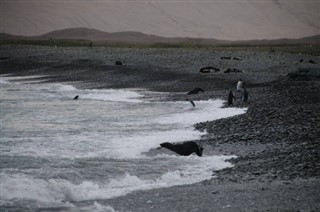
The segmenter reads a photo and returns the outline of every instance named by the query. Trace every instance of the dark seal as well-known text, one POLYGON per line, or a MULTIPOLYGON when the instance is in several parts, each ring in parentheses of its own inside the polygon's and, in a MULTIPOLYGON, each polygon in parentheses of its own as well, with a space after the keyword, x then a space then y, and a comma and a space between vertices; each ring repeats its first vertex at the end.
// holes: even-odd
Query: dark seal
POLYGON ((192 154, 192 153, 196 153, 200 158, 202 156, 203 148, 195 142, 191 141, 186 142, 177 144, 174 144, 167 142, 160 144, 161 147, 164 147, 174 152, 175 152, 180 155, 184 156, 188 156, 192 154))

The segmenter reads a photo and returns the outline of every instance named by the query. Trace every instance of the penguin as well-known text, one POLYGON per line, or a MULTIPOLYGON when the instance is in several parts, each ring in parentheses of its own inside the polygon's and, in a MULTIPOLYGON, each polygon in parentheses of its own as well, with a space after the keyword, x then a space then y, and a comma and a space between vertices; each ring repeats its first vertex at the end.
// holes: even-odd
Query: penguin
POLYGON ((243 83, 241 79, 239 79, 239 81, 237 83, 237 87, 236 88, 237 92, 241 92, 243 88, 243 83))
POLYGON ((236 102, 236 98, 235 95, 234 95, 232 90, 229 91, 228 100, 228 104, 229 106, 233 104, 233 98, 236 102))
POLYGON ((241 94, 242 100, 242 102, 247 102, 250 94, 249 93, 246 88, 243 88, 242 95, 241 94))

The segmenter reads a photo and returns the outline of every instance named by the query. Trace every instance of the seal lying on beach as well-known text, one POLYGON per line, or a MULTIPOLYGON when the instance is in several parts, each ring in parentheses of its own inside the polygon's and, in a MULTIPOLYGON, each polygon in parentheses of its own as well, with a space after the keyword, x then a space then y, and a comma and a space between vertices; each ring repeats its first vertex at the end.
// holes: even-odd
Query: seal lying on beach
POLYGON ((177 144, 173 144, 168 142, 162 143, 159 145, 162 147, 164 147, 170 150, 175 152, 180 155, 187 156, 192 155, 190 154, 195 153, 200 157, 202 156, 203 149, 204 148, 196 143, 197 142, 190 141, 186 142, 177 144))
POLYGON ((196 94, 201 91, 202 92, 203 92, 205 91, 201 88, 198 87, 194 89, 188 93, 188 95, 192 94, 196 94))

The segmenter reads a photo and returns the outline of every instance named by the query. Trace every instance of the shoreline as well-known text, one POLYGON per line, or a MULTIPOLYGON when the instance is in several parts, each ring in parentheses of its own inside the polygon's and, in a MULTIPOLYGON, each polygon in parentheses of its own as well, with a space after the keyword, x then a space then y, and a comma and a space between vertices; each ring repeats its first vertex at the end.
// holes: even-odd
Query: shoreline
POLYGON ((34 47, 7 49, 1 46, 1 56, 9 56, 8 60, 0 61, 0 68, 6 73, 17 75, 38 75, 46 73, 48 82, 75 82, 77 86, 88 88, 147 88, 151 90, 168 92, 167 101, 185 100, 186 92, 195 87, 204 87, 205 93, 193 96, 193 100, 206 100, 213 97, 226 98, 228 89, 235 88, 234 83, 241 77, 246 83, 251 96, 248 103, 236 101, 234 107, 249 107, 245 114, 229 118, 195 124, 195 129, 208 132, 199 142, 203 145, 207 154, 233 154, 239 157, 231 160, 234 167, 215 172, 216 177, 196 184, 144 191, 139 191, 120 197, 108 200, 96 200, 102 204, 111 206, 118 211, 233 211, 300 210, 308 211, 320 210, 320 173, 320 114, 317 110, 320 106, 320 89, 319 76, 313 77, 302 75, 308 79, 286 75, 290 73, 295 73, 300 69, 315 70, 320 73, 319 57, 301 55, 265 52, 216 52, 200 50, 142 50, 112 49, 105 52, 99 48, 90 52, 78 53, 79 49, 61 48, 62 53, 50 48, 39 48, 34 47), (245 71, 242 73, 215 73, 203 74, 199 72, 199 68, 212 63, 222 69, 234 67, 245 71), (113 58, 126 58, 126 66, 115 66, 107 53, 111 53, 113 58), (225 55, 239 56, 242 61, 226 61, 219 59, 225 55), (317 64, 298 63, 301 56, 307 61, 311 57, 317 64), (78 80, 85 83, 77 84, 78 80), (190 58, 196 59, 190 62, 190 58))

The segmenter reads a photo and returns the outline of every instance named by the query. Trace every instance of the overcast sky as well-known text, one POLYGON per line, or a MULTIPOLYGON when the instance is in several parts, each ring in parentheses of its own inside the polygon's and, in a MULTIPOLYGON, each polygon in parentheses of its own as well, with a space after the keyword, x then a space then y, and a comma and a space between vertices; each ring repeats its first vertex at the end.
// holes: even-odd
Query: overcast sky
POLYGON ((40 35, 55 30, 78 27, 84 27, 93 28, 108 32, 135 31, 168 37, 191 37, 212 38, 228 40, 264 39, 285 38, 297 38, 320 34, 320 0, 205 0, 134 0, 21 0, 0 0, 1 11, 0 32, 18 35, 40 35))

